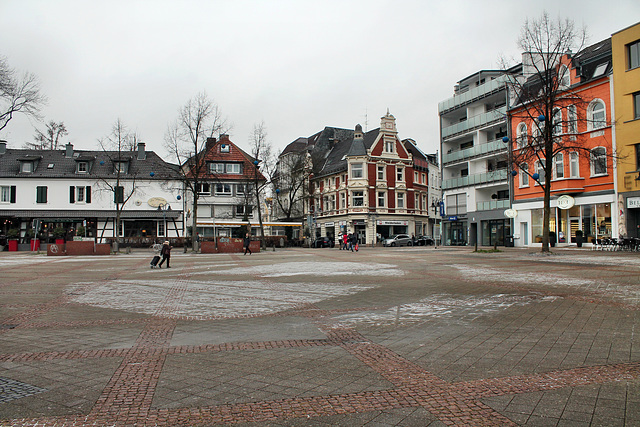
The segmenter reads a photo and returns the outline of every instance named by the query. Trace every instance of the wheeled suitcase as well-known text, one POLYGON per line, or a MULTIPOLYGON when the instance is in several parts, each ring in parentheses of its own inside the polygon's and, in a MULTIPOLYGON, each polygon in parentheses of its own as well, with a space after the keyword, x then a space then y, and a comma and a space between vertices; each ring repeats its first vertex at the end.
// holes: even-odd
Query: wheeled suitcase
POLYGON ((151 268, 153 268, 157 267, 158 263, 160 260, 160 256, 156 255, 157 256, 154 256, 150 263, 151 268))

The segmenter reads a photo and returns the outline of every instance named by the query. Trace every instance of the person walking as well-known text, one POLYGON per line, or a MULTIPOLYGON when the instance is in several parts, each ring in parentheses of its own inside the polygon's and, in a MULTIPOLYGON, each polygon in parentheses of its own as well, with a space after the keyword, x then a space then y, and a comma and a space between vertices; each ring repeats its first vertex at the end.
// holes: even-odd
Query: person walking
POLYGON ((251 256, 252 252, 250 249, 250 245, 251 239, 249 233, 246 233, 246 235, 244 239, 244 250, 245 248, 244 255, 246 255, 248 251, 251 256))
POLYGON ((166 263, 166 268, 171 268, 169 264, 170 264, 170 256, 171 248, 170 243, 169 241, 165 241, 161 249, 160 254, 162 257, 162 259, 159 264, 159 269, 165 261, 166 259, 167 265, 166 263))
POLYGON ((345 232, 342 237, 342 241, 343 245, 342 248, 346 251, 348 248, 348 234, 345 232))

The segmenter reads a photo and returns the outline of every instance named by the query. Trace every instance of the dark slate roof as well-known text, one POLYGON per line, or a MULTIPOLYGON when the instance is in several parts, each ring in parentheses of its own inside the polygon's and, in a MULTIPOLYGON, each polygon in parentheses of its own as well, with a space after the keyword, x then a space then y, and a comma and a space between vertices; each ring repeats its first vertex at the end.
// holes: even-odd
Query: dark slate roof
MULTIPOLYGON (((323 157, 323 163, 319 165, 316 164, 316 160, 314 157, 314 171, 317 170, 316 177, 338 173, 347 170, 347 162, 345 157, 349 154, 353 140, 354 130, 327 127, 320 133, 324 134, 318 138, 316 144, 316 148, 325 146, 324 140, 327 139, 327 134, 334 138, 335 142, 323 157), (315 168, 320 165, 319 169, 315 168)), ((374 143, 381 129, 377 128, 364 134, 363 143, 365 150, 364 154, 374 143)), ((312 159, 314 155, 312 152, 312 159)))
POLYGON ((138 151, 124 152, 74 150, 74 157, 66 157, 65 150, 43 150, 11 149, 7 148, 5 152, 0 155, 0 178, 71 178, 110 179, 115 177, 113 161, 122 160, 129 162, 129 169, 127 174, 121 174, 120 178, 125 179, 129 178, 162 180, 173 179, 180 179, 175 166, 166 162, 152 151, 146 151, 145 159, 138 159, 138 151), (36 160, 36 169, 30 173, 20 173, 20 161, 32 161, 36 160), (77 161, 88 161, 88 173, 76 173, 77 161))
POLYGON ((300 137, 286 146, 284 150, 282 151, 281 155, 287 154, 292 152, 294 153, 298 153, 307 149, 308 145, 308 138, 300 137))

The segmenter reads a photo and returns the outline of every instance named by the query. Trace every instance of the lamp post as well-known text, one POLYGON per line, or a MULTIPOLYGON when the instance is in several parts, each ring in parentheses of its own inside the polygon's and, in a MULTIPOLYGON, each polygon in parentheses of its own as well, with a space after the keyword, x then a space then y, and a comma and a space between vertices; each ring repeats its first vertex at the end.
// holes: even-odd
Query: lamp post
MULTIPOLYGON (((434 199, 432 202, 431 206, 434 212, 434 233, 435 234, 437 229, 437 239, 435 235, 434 234, 434 240, 436 250, 440 242, 441 236, 441 230, 438 229, 438 217, 440 206, 441 208, 442 201, 438 199, 434 199)), ((440 221, 440 225, 441 227, 441 223, 440 221)))

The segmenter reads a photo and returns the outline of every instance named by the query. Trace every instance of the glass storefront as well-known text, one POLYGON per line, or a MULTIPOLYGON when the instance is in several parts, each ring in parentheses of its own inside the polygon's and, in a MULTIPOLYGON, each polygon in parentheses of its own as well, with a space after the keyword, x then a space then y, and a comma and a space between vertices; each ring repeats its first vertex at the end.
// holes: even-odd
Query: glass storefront
MULTIPOLYGON (((604 204, 584 205, 576 205, 568 209, 551 208, 549 229, 552 232, 556 233, 557 243, 561 244, 576 243, 575 232, 582 229, 585 242, 592 243, 595 238, 608 238, 612 237, 611 203, 602 203, 604 204)), ((531 216, 532 243, 542 243, 543 225, 543 209, 531 209, 531 216)))
POLYGON ((493 220, 481 221, 482 227, 482 246, 493 246, 497 244, 499 246, 505 246, 506 239, 511 235, 510 219, 500 220, 493 220))
POLYGON ((443 222, 443 236, 444 240, 443 244, 449 246, 462 246, 467 244, 466 233, 467 235, 467 227, 466 222, 460 221, 453 222, 443 222))

